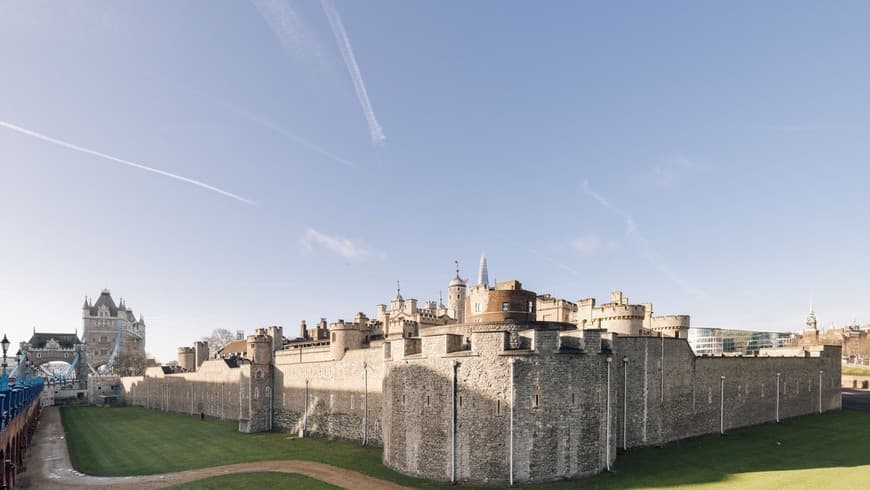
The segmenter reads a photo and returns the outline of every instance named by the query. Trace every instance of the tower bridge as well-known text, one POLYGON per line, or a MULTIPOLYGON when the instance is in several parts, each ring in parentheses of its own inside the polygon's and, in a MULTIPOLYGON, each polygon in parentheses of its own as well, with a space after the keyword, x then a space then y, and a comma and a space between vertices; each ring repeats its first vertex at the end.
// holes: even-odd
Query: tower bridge
POLYGON ((130 366, 133 361, 145 360, 145 340, 146 326, 142 314, 137 318, 122 298, 119 303, 115 302, 108 289, 104 289, 95 301, 86 298, 82 307, 82 334, 54 332, 34 332, 29 340, 20 344, 21 362, 29 362, 33 367, 41 368, 42 375, 49 379, 77 379, 84 382, 90 374, 100 374, 114 371, 115 366, 130 366), (46 369, 45 365, 52 362, 63 362, 69 365, 62 371, 46 369))

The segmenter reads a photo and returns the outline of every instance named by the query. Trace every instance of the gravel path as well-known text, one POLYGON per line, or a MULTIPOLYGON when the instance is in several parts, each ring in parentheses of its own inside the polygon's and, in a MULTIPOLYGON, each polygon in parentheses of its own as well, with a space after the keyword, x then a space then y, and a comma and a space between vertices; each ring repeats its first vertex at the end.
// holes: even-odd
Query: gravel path
POLYGON ((74 470, 71 465, 58 407, 48 407, 43 411, 26 464, 26 471, 19 475, 18 486, 22 488, 47 489, 92 488, 122 488, 153 489, 166 487, 209 477, 242 472, 268 471, 301 474, 339 487, 366 490, 405 488, 396 484, 349 470, 311 461, 293 460, 284 460, 243 463, 154 475, 122 477, 99 477, 85 475, 74 470))

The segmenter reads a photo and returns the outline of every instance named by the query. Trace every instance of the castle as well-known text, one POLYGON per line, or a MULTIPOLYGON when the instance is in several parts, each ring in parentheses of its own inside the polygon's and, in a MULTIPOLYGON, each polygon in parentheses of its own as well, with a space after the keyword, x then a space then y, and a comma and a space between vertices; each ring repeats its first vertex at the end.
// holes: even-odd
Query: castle
MULTIPOLYGON (((632 304, 618 291, 600 306, 591 298, 574 302, 536 294, 514 279, 490 285, 483 260, 478 284, 469 286, 458 270, 448 286, 447 303, 404 298, 399 287, 391 303, 377 306, 375 319, 359 312, 352 321, 321 322, 312 330, 303 321, 297 339, 285 339, 282 326, 263 327, 247 338, 243 354, 202 360, 191 372, 175 373, 151 367, 144 376, 121 378, 126 403, 164 410, 238 420, 241 432, 277 430, 346 439, 383 447, 383 464, 405 474, 442 481, 496 484, 529 483, 586 476, 610 469, 621 451, 787 418, 840 408, 840 347, 809 348, 795 357, 696 357, 687 344, 688 315, 654 317, 651 304, 632 304)), ((191 364, 188 350, 183 350, 184 364, 191 364)))

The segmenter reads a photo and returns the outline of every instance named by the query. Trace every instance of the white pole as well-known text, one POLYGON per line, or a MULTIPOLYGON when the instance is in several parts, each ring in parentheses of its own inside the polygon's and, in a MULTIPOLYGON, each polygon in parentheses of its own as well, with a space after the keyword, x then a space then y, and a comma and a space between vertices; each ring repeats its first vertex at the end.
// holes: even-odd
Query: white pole
POLYGON ((307 416, 309 401, 309 380, 306 379, 305 384, 305 395, 304 399, 303 420, 302 428, 300 430, 300 437, 304 437, 307 427, 307 416))
POLYGON ((624 382, 623 385, 624 390, 623 399, 623 407, 624 411, 623 416, 623 450, 628 450, 627 441, 627 373, 628 359, 626 355, 623 359, 624 382))
POLYGON ((777 380, 776 387, 777 385, 776 394, 776 422, 779 423, 780 421, 779 413, 780 403, 780 383, 781 373, 777 373, 776 376, 777 380))
POLYGON ((723 435, 725 434, 724 423, 724 391, 725 377, 724 375, 720 377, 720 434, 723 435))
POLYGON ((514 376, 515 358, 509 359, 510 367, 510 419, 509 423, 510 427, 509 432, 510 435, 509 440, 509 483, 512 487, 514 483, 514 416, 515 394, 514 376))
POLYGON ((611 398, 610 394, 611 388, 611 373, 612 357, 607 356, 607 380, 606 411, 606 470, 610 472, 610 453, 611 419, 611 398))
POLYGON ((819 374, 819 414, 823 413, 822 412, 822 379, 824 371, 820 369, 819 374))

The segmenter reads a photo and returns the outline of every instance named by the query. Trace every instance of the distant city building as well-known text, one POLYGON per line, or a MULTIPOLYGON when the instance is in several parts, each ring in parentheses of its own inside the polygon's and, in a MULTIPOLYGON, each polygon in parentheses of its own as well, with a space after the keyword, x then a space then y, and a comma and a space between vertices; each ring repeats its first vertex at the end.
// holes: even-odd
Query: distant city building
POLYGON ((788 345, 793 341, 794 335, 787 332, 757 331, 700 327, 693 327, 688 330, 688 342, 696 355, 711 355, 732 354, 753 355, 758 354, 761 349, 768 348, 778 348, 788 345))
POLYGON ((803 347, 827 345, 842 345, 842 356, 849 362, 864 364, 870 357, 870 325, 860 325, 856 323, 838 328, 833 327, 823 331, 818 329, 817 319, 811 306, 806 323, 806 327, 802 333, 795 335, 794 345, 803 347))

